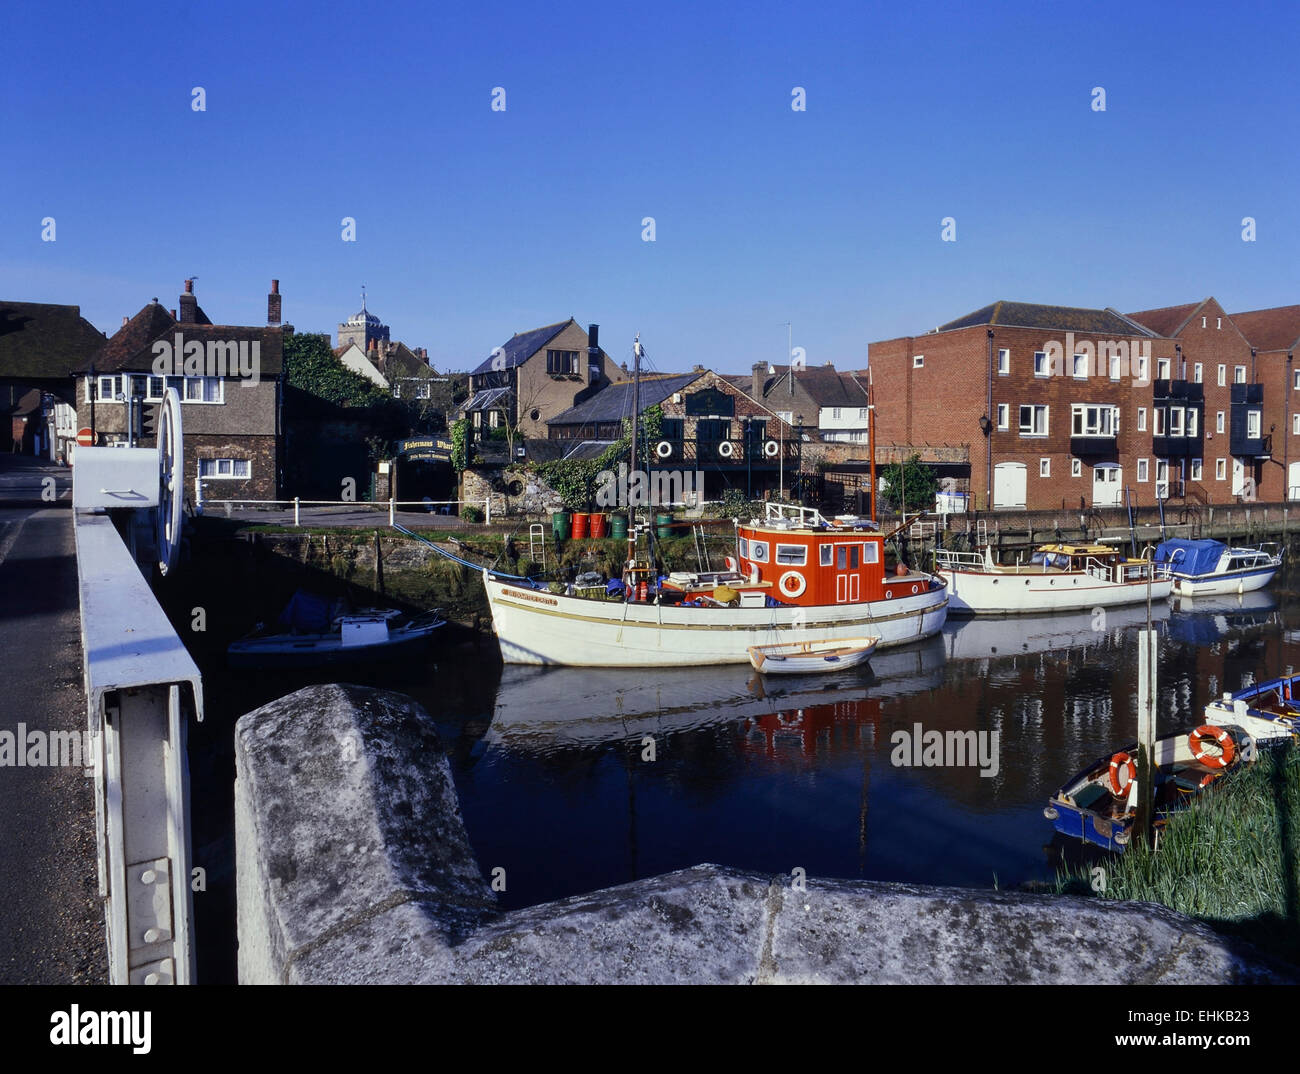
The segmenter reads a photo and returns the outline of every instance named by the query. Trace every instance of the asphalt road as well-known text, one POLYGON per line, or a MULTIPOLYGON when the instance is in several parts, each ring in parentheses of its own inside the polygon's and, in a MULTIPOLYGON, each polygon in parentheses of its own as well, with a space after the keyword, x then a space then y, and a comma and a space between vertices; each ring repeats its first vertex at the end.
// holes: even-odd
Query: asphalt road
MULTIPOLYGON (((93 788, 80 767, 0 767, 0 984, 107 983, 103 911, 98 899, 93 788)), ((29 731, 77 731, 84 741, 86 722, 82 677, 78 597, 71 510, 42 500, 49 476, 61 494, 68 486, 68 470, 10 458, 0 462, 0 730, 16 734, 21 721, 29 731)))

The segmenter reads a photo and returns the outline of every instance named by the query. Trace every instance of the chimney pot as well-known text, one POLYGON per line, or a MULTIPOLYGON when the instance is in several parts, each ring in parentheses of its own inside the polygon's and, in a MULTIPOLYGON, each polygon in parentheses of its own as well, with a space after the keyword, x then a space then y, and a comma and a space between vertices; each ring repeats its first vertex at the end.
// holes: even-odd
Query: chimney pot
POLYGON ((271 290, 268 296, 267 313, 267 326, 280 326, 282 314, 281 297, 278 290, 278 280, 274 279, 271 282, 271 290))
POLYGON ((271 294, 278 294, 279 292, 278 287, 279 283, 278 279, 273 279, 271 282, 271 294))
POLYGON ((125 314, 122 318, 122 325, 125 326, 129 323, 129 319, 125 314))
POLYGON ((192 279, 186 279, 184 282, 184 287, 185 293, 193 293, 193 283, 192 279))

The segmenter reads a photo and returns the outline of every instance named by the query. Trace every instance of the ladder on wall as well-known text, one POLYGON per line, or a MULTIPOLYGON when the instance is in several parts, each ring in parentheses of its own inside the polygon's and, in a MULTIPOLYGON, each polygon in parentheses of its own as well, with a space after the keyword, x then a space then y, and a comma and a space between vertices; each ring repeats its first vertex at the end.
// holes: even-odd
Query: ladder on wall
POLYGON ((546 552, 545 531, 543 525, 539 523, 532 523, 529 529, 529 558, 534 563, 539 564, 540 568, 545 572, 545 556, 546 552))
POLYGON ((692 531, 699 570, 704 573, 711 570, 709 563, 706 535, 702 526, 694 524, 692 531))

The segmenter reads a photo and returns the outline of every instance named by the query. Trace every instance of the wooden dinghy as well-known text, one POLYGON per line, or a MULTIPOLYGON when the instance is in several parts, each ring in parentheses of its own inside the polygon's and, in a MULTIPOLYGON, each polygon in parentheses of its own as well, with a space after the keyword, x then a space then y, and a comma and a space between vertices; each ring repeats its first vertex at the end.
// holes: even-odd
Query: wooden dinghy
POLYGON ((811 641, 748 647, 750 663, 759 672, 765 674, 803 674, 845 669, 860 665, 868 659, 880 641, 879 637, 823 641, 811 641))

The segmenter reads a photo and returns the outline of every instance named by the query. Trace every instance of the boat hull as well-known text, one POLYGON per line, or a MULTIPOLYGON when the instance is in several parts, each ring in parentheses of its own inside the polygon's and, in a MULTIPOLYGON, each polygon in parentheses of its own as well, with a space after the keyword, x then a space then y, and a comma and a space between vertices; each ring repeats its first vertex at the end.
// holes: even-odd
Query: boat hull
POLYGON ((1277 572, 1278 566, 1259 569, 1197 576, 1173 574, 1173 591, 1176 595, 1195 597, 1242 594, 1264 588, 1271 583, 1277 572))
POLYGON ((949 611, 954 616, 1039 614, 1135 604, 1146 601, 1149 595, 1153 601, 1165 600, 1172 592, 1171 579, 1156 579, 1149 584, 1144 580, 1125 582, 1104 581, 1086 573, 965 571, 940 568, 937 573, 947 583, 949 591, 949 611))
POLYGON ((237 669, 282 670, 392 661, 417 656, 431 641, 436 629, 446 624, 439 623, 433 626, 420 628, 376 644, 344 646, 337 635, 278 636, 248 639, 231 644, 227 651, 228 666, 237 669))
POLYGON ((484 574, 484 581, 503 661, 509 664, 546 664, 594 667, 678 667, 749 663, 749 647, 804 641, 846 641, 867 635, 880 637, 879 648, 903 645, 938 634, 947 619, 947 590, 939 584, 914 596, 871 602, 813 607, 735 608, 705 608, 592 600, 529 589, 484 574))

